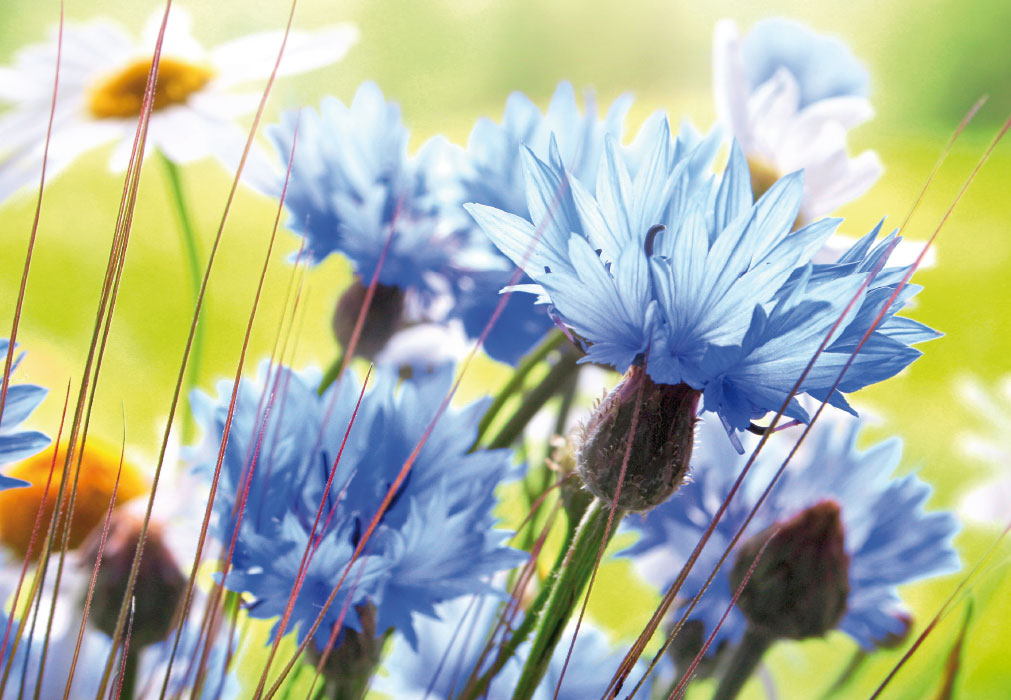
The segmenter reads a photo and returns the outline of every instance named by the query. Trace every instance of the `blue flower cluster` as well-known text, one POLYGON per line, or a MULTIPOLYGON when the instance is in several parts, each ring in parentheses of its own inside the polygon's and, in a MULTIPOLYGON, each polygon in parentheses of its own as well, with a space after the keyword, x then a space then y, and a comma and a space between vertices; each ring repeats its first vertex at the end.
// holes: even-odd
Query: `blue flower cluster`
MULTIPOLYGON (((923 509, 932 489, 915 475, 892 477, 901 457, 901 441, 894 438, 863 451, 855 448, 860 421, 842 416, 836 421, 819 422, 747 529, 745 537, 791 517, 823 500, 837 502, 845 535, 845 549, 850 558, 847 610, 838 627, 868 650, 891 638, 904 636, 909 624, 895 587, 901 584, 957 570, 960 562, 951 542, 959 527, 950 512, 926 513, 923 509)), ((710 422, 702 425, 694 460, 692 481, 683 486, 676 496, 644 517, 634 516, 628 521, 643 537, 628 550, 647 579, 665 590, 674 580, 744 466, 744 459, 730 450, 726 441, 717 439, 719 430, 710 422)), ((696 595, 739 527, 788 453, 793 441, 769 441, 687 578, 680 594, 686 598, 696 595)), ((691 619, 703 621, 707 635, 715 628, 733 595, 727 574, 732 558, 697 605, 691 619)), ((725 640, 736 643, 742 636, 748 621, 735 608, 717 633, 712 652, 725 640)))
MULTIPOLYGON (((41 432, 20 429, 21 424, 41 402, 47 394, 46 388, 30 384, 9 384, 0 424, 0 465, 23 459, 36 453, 49 444, 50 439, 41 432)), ((27 482, 0 474, 0 490, 27 485, 27 482)), ((8 339, 0 339, 0 359, 6 354, 10 344, 8 339)), ((20 357, 15 360, 12 371, 20 357)))
MULTIPOLYGON (((641 166, 635 173, 616 142, 608 140, 594 196, 566 170, 555 148, 546 162, 526 150, 530 221, 492 207, 473 205, 467 208, 500 249, 537 283, 519 288, 539 295, 586 344, 587 360, 613 366, 620 371, 645 362, 649 376, 659 384, 687 384, 704 394, 703 410, 716 412, 728 429, 746 430, 751 421, 779 408, 832 327, 843 318, 825 350, 799 390, 850 411, 842 395, 894 375, 921 354, 910 345, 938 336, 922 324, 894 316, 919 288, 908 285, 891 305, 835 392, 828 393, 859 342, 902 279, 905 269, 882 268, 895 234, 874 246, 880 226, 859 241, 835 263, 816 265, 810 262, 840 221, 826 218, 794 231, 803 191, 802 172, 783 177, 755 203, 746 160, 736 144, 721 180, 705 175, 711 153, 704 141, 692 149, 678 148, 665 122, 660 122, 641 166), (849 313, 844 313, 851 299, 857 299, 849 313)), ((797 400, 790 400, 786 415, 805 421, 807 414, 797 400)))
MULTIPOLYGON (((380 283, 421 292, 436 309, 435 297, 448 299, 448 316, 460 319, 469 337, 479 336, 500 301, 499 291, 509 283, 516 267, 484 237, 462 207, 466 202, 493 206, 518 216, 527 215, 523 147, 546 159, 554 143, 562 164, 592 193, 606 138, 620 140, 631 97, 627 95, 615 101, 601 120, 591 97, 581 109, 572 86, 562 82, 544 114, 525 96, 516 92, 509 97, 501 125, 481 118, 472 130, 465 152, 437 138, 425 143, 413 159, 406 154, 407 134, 396 103, 387 102, 375 84, 363 83, 349 108, 334 98, 325 99, 319 112, 311 109, 287 113, 270 132, 280 159, 288 160, 297 127, 298 137, 285 204, 290 214, 289 227, 305 236, 307 256, 316 262, 337 251, 350 259, 357 274, 367 282, 374 272, 392 230, 392 240, 379 274, 380 283)), ((513 365, 553 327, 549 313, 523 294, 512 296, 483 346, 491 357, 513 365)), ((650 137, 663 117, 658 112, 648 120, 633 143, 625 149, 631 163, 638 163, 650 148, 650 137)), ((700 138, 688 125, 675 147, 679 157, 700 138)), ((711 155, 719 141, 709 137, 703 150, 711 155)))
MULTIPOLYGON (((248 482, 248 492, 227 587, 255 597, 248 614, 261 619, 283 614, 310 538, 315 549, 294 608, 292 623, 303 637, 351 561, 352 554, 400 470, 421 439, 453 379, 449 366, 418 381, 399 382, 395 373, 379 370, 355 414, 361 387, 350 372, 321 396, 316 393, 318 378, 298 374, 284 367, 262 376, 258 384, 243 380, 234 414, 215 504, 217 537, 227 544, 236 528, 236 504, 248 482), (349 424, 350 428, 330 491, 325 486, 349 424), (325 499, 323 518, 314 536, 311 531, 320 503, 325 499)), ((494 491, 511 465, 508 450, 470 452, 479 419, 488 404, 481 400, 461 410, 448 410, 438 421, 363 552, 350 571, 314 640, 322 650, 344 608, 350 605, 346 624, 362 629, 354 608, 364 603, 376 606, 378 634, 394 627, 416 645, 413 617, 432 614, 435 603, 487 590, 486 578, 517 563, 520 555, 502 544, 508 533, 493 528, 494 491)), ((228 400, 196 395, 195 408, 208 438, 197 464, 201 471, 212 473, 228 410, 228 400)), ((221 397, 228 397, 230 385, 220 386, 221 397)))
MULTIPOLYGON (((487 667, 497 648, 493 645, 491 654, 481 657, 489 636, 494 631, 500 604, 504 599, 503 595, 459 599, 438 607, 436 618, 418 621, 418 633, 426 642, 415 649, 397 640, 384 664, 389 673, 375 677, 374 688, 398 700, 448 700, 460 693, 479 660, 487 667)), ((546 675, 533 696, 534 700, 551 700, 560 681, 558 700, 583 700, 601 695, 624 657, 623 651, 610 643, 605 634, 585 621, 581 626, 563 679, 562 675, 574 627, 567 628, 550 662, 546 675)), ((493 680, 484 696, 490 700, 506 700, 512 696, 529 644, 524 644, 493 680)), ((633 697, 642 698, 650 696, 649 684, 645 684, 643 691, 633 697)), ((635 669, 640 675, 645 666, 640 663, 635 669)))

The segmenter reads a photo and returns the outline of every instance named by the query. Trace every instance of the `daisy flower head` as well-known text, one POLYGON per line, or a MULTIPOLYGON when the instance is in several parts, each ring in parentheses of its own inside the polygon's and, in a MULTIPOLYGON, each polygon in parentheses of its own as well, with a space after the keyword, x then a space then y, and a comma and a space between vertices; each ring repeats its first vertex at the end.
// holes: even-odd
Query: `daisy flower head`
MULTIPOLYGON (((244 381, 239 392, 215 504, 217 537, 227 544, 238 528, 236 549, 225 586, 254 597, 248 614, 261 619, 278 616, 284 611, 308 544, 312 554, 291 618, 302 639, 341 577, 391 485, 424 433, 453 380, 449 367, 420 379, 399 383, 395 371, 379 368, 355 415, 361 387, 350 372, 319 397, 316 390, 319 378, 282 368, 261 375, 259 383, 244 381), (240 525, 237 503, 249 484, 240 525), (328 477, 342 448, 332 485, 327 491, 328 477), (322 501, 323 509, 318 528, 313 526, 322 501)), ((415 616, 431 614, 437 602, 487 590, 486 578, 517 563, 519 554, 503 545, 507 533, 494 528, 495 489, 511 465, 507 450, 469 452, 486 402, 478 402, 460 410, 448 410, 436 424, 363 551, 348 574, 313 641, 322 651, 343 609, 349 610, 344 626, 361 632, 372 627, 380 636, 393 628, 416 645, 415 616)), ((206 431, 206 450, 195 462, 202 471, 213 470, 228 408, 228 400, 197 395, 196 410, 206 431)), ((230 386, 221 386, 222 397, 230 395, 230 386)))
POLYGON ((804 198, 800 212, 803 222, 812 221, 859 197, 874 184, 883 168, 875 152, 866 151, 851 159, 847 151, 847 131, 870 119, 874 112, 867 98, 869 78, 864 68, 841 41, 815 33, 798 22, 779 18, 759 21, 742 40, 732 20, 720 20, 714 31, 714 92, 718 117, 749 158, 755 193, 768 188, 777 178, 796 170, 805 170, 804 198))
MULTIPOLYGON (((284 33, 275 31, 248 35, 206 49, 192 36, 189 15, 173 6, 166 26, 148 134, 148 146, 157 148, 175 163, 186 163, 213 155, 235 168, 247 140, 246 130, 237 124, 235 119, 254 112, 261 96, 255 87, 271 75, 284 33), (252 83, 254 93, 242 87, 252 83)), ((160 10, 149 19, 138 41, 119 24, 105 18, 64 26, 58 90, 46 173, 53 175, 67 167, 79 154, 106 143, 116 142, 109 164, 114 171, 126 169, 163 14, 160 10)), ((56 68, 58 31, 54 30, 47 42, 26 46, 16 53, 13 65, 0 67, 0 102, 12 105, 0 118, 0 202, 23 186, 39 182, 56 68)), ((295 74, 337 62, 357 39, 357 29, 344 23, 308 32, 292 31, 277 74, 295 74)))
MULTIPOLYGON (((827 575, 795 582, 805 590, 793 591, 792 600, 797 607, 817 606, 810 601, 831 600, 837 589, 845 593, 838 627, 867 650, 907 633, 910 622, 896 590, 898 585, 958 570, 960 562, 951 542, 959 527, 952 513, 923 510, 932 488, 914 474, 892 477, 901 457, 901 441, 894 438, 861 451, 855 447, 861 422, 842 415, 820 420, 750 524, 731 558, 693 612, 692 619, 702 621, 706 635, 712 632, 730 603, 736 585, 731 584, 730 569, 750 566, 757 552, 748 546, 765 537, 774 524, 784 529, 827 521, 842 534, 844 580, 835 582, 827 575)), ((648 517, 627 520, 642 538, 628 550, 644 577, 663 591, 674 581, 698 538, 706 530, 743 467, 746 458, 731 451, 724 440, 706 439, 720 427, 705 421, 692 465, 692 478, 675 497, 652 511, 648 517)), ((697 594, 732 538, 787 455, 791 444, 769 441, 683 584, 681 595, 687 599, 697 594)), ((739 642, 749 621, 736 606, 719 630, 710 651, 714 654, 721 644, 739 642)), ((813 618, 822 622, 823 609, 799 609, 775 623, 795 633, 798 619, 813 618)), ((751 580, 758 589, 772 581, 763 581, 760 567, 751 580)), ((775 556, 776 539, 763 556, 775 556)), ((803 540, 798 536, 781 540, 790 544, 803 540)), ((792 554, 795 560, 803 559, 799 549, 792 554)), ((750 448, 758 439, 748 436, 750 448)), ((815 549, 823 555, 830 547, 815 549)))
MULTIPOLYGON (((122 506, 148 493, 150 485, 147 475, 130 459, 120 461, 121 450, 94 435, 89 435, 83 453, 77 447, 72 462, 76 473, 67 484, 76 483, 73 512, 67 536, 68 549, 76 550, 85 542, 89 535, 106 520, 109 504, 114 492, 116 506, 122 506)), ((66 440, 26 459, 11 468, 10 473, 24 484, 24 488, 0 495, 0 542, 20 559, 27 555, 33 538, 36 515, 40 510, 46 523, 57 507, 68 446, 66 440)), ((31 557, 38 558, 41 553, 41 544, 37 537, 31 557)), ((61 538, 65 524, 61 522, 58 533, 61 538)), ((65 513, 67 506, 65 501, 60 507, 65 513)))
MULTIPOLYGON (((819 220, 794 232, 793 225, 803 197, 803 173, 788 174, 754 202, 748 165, 741 149, 734 145, 726 171, 718 181, 704 172, 709 158, 696 158, 705 143, 679 157, 664 121, 653 139, 651 152, 633 179, 617 143, 610 141, 600 168, 594 196, 554 156, 546 163, 527 151, 528 204, 533 222, 486 206, 472 206, 468 209, 499 248, 526 271, 535 283, 518 289, 538 295, 584 344, 588 361, 612 366, 620 372, 643 367, 650 381, 660 385, 689 387, 703 396, 703 410, 716 413, 728 430, 749 428, 751 421, 780 408, 823 340, 843 317, 799 391, 851 411, 842 395, 894 375, 921 354, 909 345, 937 336, 919 323, 894 316, 919 288, 907 285, 893 302, 834 392, 828 394, 852 353, 903 278, 904 268, 882 268, 895 234, 874 245, 880 226, 865 236, 834 264, 813 265, 810 261, 839 223, 837 219, 819 220)), ((808 415, 796 400, 789 401, 787 415, 805 421, 808 415)))
MULTIPOLYGON (((40 386, 29 384, 17 384, 9 383, 0 419, 0 466, 26 458, 36 453, 49 444, 50 439, 41 432, 21 429, 21 425, 45 397, 48 390, 40 386)), ((0 474, 0 491, 15 487, 27 486, 29 482, 0 474)), ((9 339, 0 339, 0 354, 7 354, 10 344, 9 339)), ((13 373, 20 358, 16 358, 11 369, 13 373)))
POLYGON ((985 481, 967 492, 962 498, 959 511, 968 520, 983 524, 1003 526, 1011 517, 1011 478, 1007 471, 1011 460, 1011 381, 1011 375, 1006 375, 987 385, 979 377, 963 378, 958 385, 959 398, 966 409, 975 415, 980 429, 957 436, 962 453, 986 467, 985 481))
MULTIPOLYGON (((481 661, 483 672, 495 653, 481 656, 490 634, 496 631, 500 606, 505 597, 505 593, 456 599, 438 606, 435 615, 418 621, 419 637, 426 642, 415 648, 397 638, 383 665, 388 673, 376 675, 374 689, 400 700, 449 700, 460 693, 477 664, 481 661)), ((600 695, 607 687, 614 671, 623 659, 623 650, 611 644, 606 635, 587 621, 582 624, 570 659, 562 677, 574 628, 569 624, 555 650, 544 678, 532 696, 534 700, 551 700, 561 679, 558 700, 582 700, 600 695)), ((494 678, 483 697, 493 700, 507 700, 512 696, 530 645, 525 642, 494 678)), ((648 684, 644 691, 633 696, 639 698, 650 697, 648 684)), ((644 666, 640 661, 634 669, 641 674, 644 666)))

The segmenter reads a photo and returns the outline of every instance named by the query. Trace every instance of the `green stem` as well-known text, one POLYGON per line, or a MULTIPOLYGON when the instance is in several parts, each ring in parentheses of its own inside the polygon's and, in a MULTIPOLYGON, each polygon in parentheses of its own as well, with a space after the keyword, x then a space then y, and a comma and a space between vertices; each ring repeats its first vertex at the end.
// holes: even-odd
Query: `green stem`
POLYGON ((527 394, 518 408, 495 437, 488 445, 489 449, 508 447, 516 440, 533 417, 565 384, 570 375, 574 374, 578 367, 577 363, 582 354, 573 347, 563 353, 557 362, 549 371, 546 377, 527 394))
POLYGON ((713 700, 734 700, 745 685, 759 664, 762 657, 775 640, 772 636, 749 625, 742 640, 733 651, 715 694, 713 700))
POLYGON ((554 433, 561 436, 565 436, 565 428, 575 397, 578 381, 578 371, 581 366, 577 366, 575 371, 565 382, 562 388, 562 398, 556 419, 554 433))
POLYGON ((562 332, 557 330, 548 334, 546 338, 536 348, 523 358, 504 387, 499 392, 481 420, 475 445, 481 442, 494 420, 511 396, 520 390, 526 378, 532 370, 554 350, 560 346, 566 339, 562 332))
MULTIPOLYGON (((190 215, 183 189, 180 170, 176 164, 159 151, 159 155, 167 177, 172 202, 175 210, 184 251, 188 264, 192 297, 194 304, 199 296, 203 275, 197 236, 190 215)), ((187 372, 187 394, 196 387, 199 381, 199 375, 204 344, 204 324, 198 322, 195 328, 193 342, 187 372)), ((187 445, 194 439, 195 421, 192 412, 187 411, 183 419, 182 443, 187 445)), ((206 318, 207 299, 204 298, 204 314, 206 318)))
POLYGON ((342 348, 335 359, 327 369, 324 374, 317 391, 320 396, 324 394, 327 388, 338 378, 345 359, 345 352, 342 348))
POLYGON ((842 691, 856 676, 858 672, 870 656, 859 647, 854 653, 844 670, 839 675, 833 683, 826 691, 822 697, 822 700, 827 700, 842 691))
MULTIPOLYGON (((476 700, 484 696, 489 684, 515 654, 517 650, 527 639, 534 628, 551 592, 551 585, 542 585, 536 597, 526 610, 521 623, 502 643, 494 660, 485 673, 475 680, 471 680, 458 697, 458 700, 476 700)), ((566 563, 568 556, 568 547, 575 529, 575 525, 568 525, 566 529, 566 542, 559 552, 546 580, 550 582, 555 580, 566 563)))
MULTIPOLYGON (((597 498, 587 510, 579 527, 566 561, 550 587, 550 594, 543 614, 540 618, 535 638, 513 695, 513 700, 530 700, 544 676, 555 649, 569 620, 579 601, 585 587, 592 576, 607 528, 611 507, 597 498)), ((624 513, 618 509, 615 514, 614 526, 607 536, 611 536, 624 513)))
POLYGON ((141 650, 132 648, 127 652, 127 656, 123 670, 123 677, 119 697, 125 700, 132 700, 135 695, 136 684, 138 672, 138 658, 141 650))

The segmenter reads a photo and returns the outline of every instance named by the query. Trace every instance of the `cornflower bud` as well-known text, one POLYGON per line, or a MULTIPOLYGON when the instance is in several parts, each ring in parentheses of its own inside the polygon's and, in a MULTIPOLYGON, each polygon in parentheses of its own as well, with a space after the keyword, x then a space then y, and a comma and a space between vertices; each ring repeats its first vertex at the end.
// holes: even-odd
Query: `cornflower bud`
POLYGON ((575 435, 567 437, 556 436, 551 440, 552 452, 547 465, 558 475, 559 483, 559 493, 562 503, 571 523, 578 523, 592 500, 592 495, 583 488, 580 480, 573 477, 576 470, 576 460, 574 444, 575 435))
MULTIPOLYGON (((388 634, 377 635, 377 612, 375 606, 369 603, 354 606, 362 627, 361 632, 348 624, 342 628, 338 641, 327 657, 323 667, 323 675, 326 680, 327 696, 339 700, 361 700, 365 695, 380 660, 388 634)), ((318 663, 321 653, 314 645, 310 645, 309 658, 314 665, 318 663)))
POLYGON ((752 625, 773 638, 802 639, 821 636, 838 625, 846 610, 850 590, 849 577, 850 559, 845 550, 844 530, 841 522, 839 504, 830 500, 823 500, 801 512, 784 523, 774 525, 749 539, 738 550, 737 559, 730 575, 732 589, 736 590, 768 538, 772 537, 738 600, 737 604, 752 625))
POLYGON ((681 486, 688 470, 693 446, 699 392, 685 384, 669 385, 655 383, 641 367, 633 366, 614 389, 600 402, 576 439, 576 469, 588 490, 609 503, 614 499, 623 466, 628 452, 627 464, 617 504, 620 508, 631 511, 647 511, 664 502, 681 486), (637 419, 633 421, 640 392, 641 396, 637 419))
MULTIPOLYGON (((372 359, 383 349, 396 331, 400 328, 404 305, 404 292, 397 286, 377 284, 362 327, 355 350, 357 356, 372 359)), ((349 346, 369 286, 357 278, 340 298, 335 309, 332 324, 334 334, 343 349, 349 346)))
MULTIPOLYGON (((186 579, 165 542, 159 524, 151 523, 147 530, 144 547, 132 594, 135 605, 130 645, 137 649, 164 640, 172 627, 173 618, 186 586, 186 579)), ((142 520, 130 513, 115 511, 113 515, 91 603, 90 621, 100 630, 110 636, 114 635, 118 616, 141 532, 142 520)), ((85 561, 92 562, 98 557, 99 539, 93 536, 85 561)))

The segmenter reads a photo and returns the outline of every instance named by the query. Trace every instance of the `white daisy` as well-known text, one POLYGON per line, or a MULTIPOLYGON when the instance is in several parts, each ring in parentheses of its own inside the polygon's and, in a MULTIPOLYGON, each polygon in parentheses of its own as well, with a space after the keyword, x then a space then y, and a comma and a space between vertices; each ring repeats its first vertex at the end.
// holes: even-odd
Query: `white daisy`
POLYGON ((816 220, 864 193, 882 173, 882 165, 874 151, 866 151, 851 159, 847 152, 847 131, 871 118, 873 110, 866 96, 867 74, 845 46, 837 40, 815 34, 801 24, 781 19, 762 20, 742 40, 732 20, 718 21, 714 33, 714 91, 718 117, 747 154, 752 170, 753 187, 764 191, 780 176, 804 168, 805 188, 801 217, 806 221, 816 220))
POLYGON ((961 515, 968 520, 979 523, 1005 525, 1011 518, 1011 411, 1011 375, 1006 375, 988 388, 979 378, 963 378, 959 383, 958 392, 964 406, 973 412, 984 425, 984 432, 965 433, 958 436, 959 444, 964 454, 989 467, 985 482, 965 494, 959 508, 961 515))
MULTIPOLYGON (((172 9, 165 34, 147 142, 176 163, 187 163, 213 154, 227 164, 236 164, 248 134, 234 120, 255 110, 262 92, 235 90, 243 84, 268 79, 284 34, 279 31, 254 33, 205 50, 192 36, 190 19, 183 11, 172 9)), ((109 165, 115 172, 124 169, 128 162, 162 16, 161 10, 148 20, 139 42, 117 23, 104 19, 64 27, 59 86, 46 174, 55 175, 86 150, 117 140, 109 165)), ((0 117, 0 202, 25 185, 38 183, 51 104, 57 52, 57 30, 52 31, 49 41, 21 48, 11 66, 0 66, 0 101, 14 106, 0 117)), ((357 30, 350 24, 337 24, 310 32, 291 32, 278 75, 292 75, 337 62, 357 39, 357 30)))

